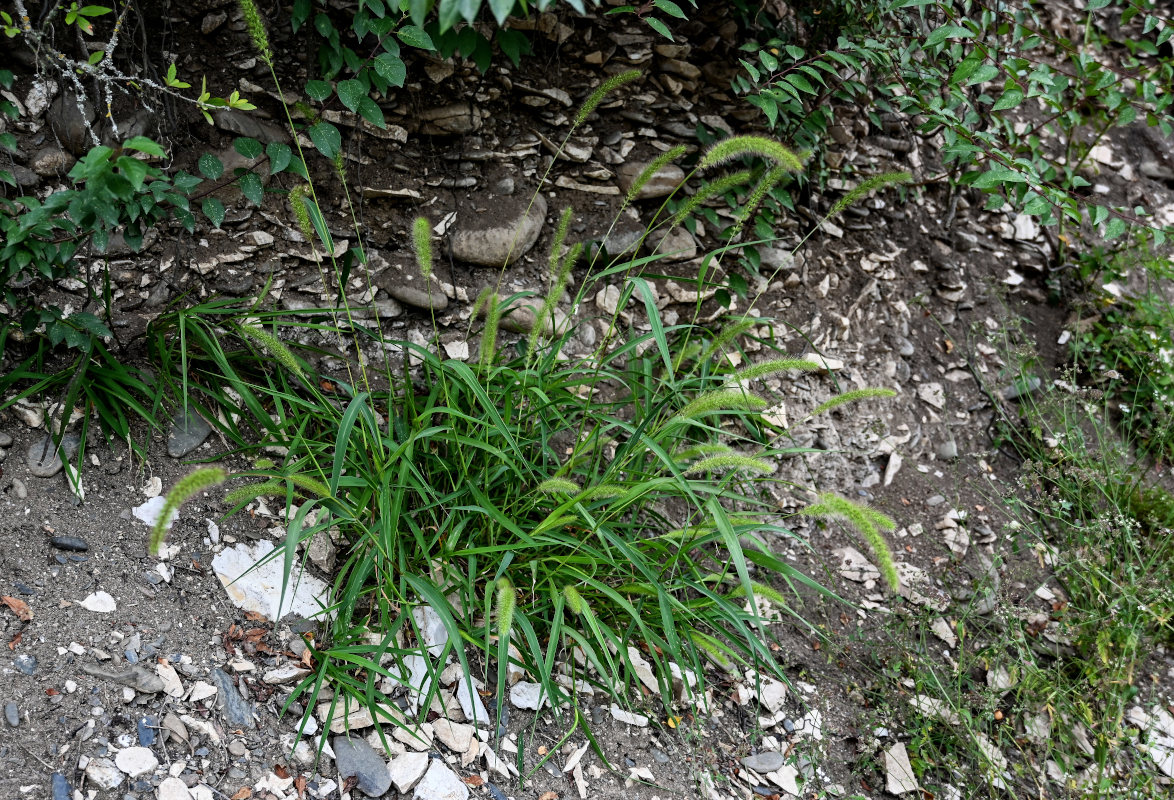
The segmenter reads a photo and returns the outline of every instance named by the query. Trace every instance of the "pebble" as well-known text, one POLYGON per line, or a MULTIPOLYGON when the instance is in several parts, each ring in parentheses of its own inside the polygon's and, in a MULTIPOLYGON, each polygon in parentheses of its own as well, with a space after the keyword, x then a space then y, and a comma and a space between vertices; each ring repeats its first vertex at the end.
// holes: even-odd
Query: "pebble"
POLYGON ((508 800, 507 795, 494 785, 491 783, 486 783, 485 785, 489 795, 494 800, 508 800))
POLYGON ((8 447, 12 445, 13 441, 12 436, 2 431, 0 431, 0 447, 8 447))
POLYGON ((149 747, 154 744, 157 734, 156 730, 159 726, 157 719, 152 716, 143 716, 138 719, 136 725, 139 744, 144 747, 149 747))
MULTIPOLYGON (((685 179, 685 174, 682 168, 674 164, 665 164, 653 174, 647 182, 637 192, 634 199, 641 200, 665 197, 671 194, 685 179)), ((649 163, 632 161, 624 164, 618 170, 618 182, 626 194, 630 192, 636 181, 647 167, 649 163)))
POLYGON ((748 769, 763 775, 780 769, 785 764, 785 759, 782 753, 773 751, 763 751, 741 759, 742 765, 748 769))
POLYGON ((180 778, 174 777, 168 777, 159 784, 156 795, 157 800, 191 800, 192 796, 186 784, 180 778))
POLYGON ((60 536, 55 536, 50 539, 51 546, 62 550, 76 552, 88 552, 89 546, 85 539, 77 536, 65 535, 60 536))
POLYGON ((518 708, 538 711, 547 701, 540 684, 521 681, 511 688, 509 694, 510 702, 518 708))
POLYGON ((611 715, 618 721, 622 723, 638 727, 647 727, 649 723, 649 718, 643 715, 627 711, 613 703, 610 708, 611 715))
MULTIPOLYGON (((383 795, 391 785, 392 779, 387 762, 377 754, 365 740, 339 736, 333 739, 333 747, 339 776, 343 778, 358 777, 358 789, 369 796, 376 797, 383 795)), ((422 754, 426 761, 428 754, 422 754)))
POLYGON ((218 700, 227 722, 231 725, 252 729, 254 724, 251 704, 244 700, 234 685, 230 677, 220 669, 212 669, 210 676, 218 690, 218 700))
POLYGON ((15 657, 13 664, 16 669, 26 675, 33 675, 37 666, 37 659, 30 655, 22 654, 15 657))
POLYGON ((119 786, 123 781, 123 774, 111 760, 106 758, 97 758, 90 761, 84 772, 87 779, 101 789, 110 790, 119 786))
POLYGON ((14 728, 18 727, 20 720, 19 709, 16 703, 10 701, 4 705, 4 713, 7 723, 14 728))
POLYGON ((47 478, 53 476, 62 470, 63 464, 54 447, 51 437, 46 436, 29 446, 27 453, 27 461, 30 473, 36 477, 47 478))
POLYGON ((952 437, 939 445, 936 450, 938 458, 944 460, 952 460, 958 457, 958 447, 956 442, 952 437))
POLYGON ((469 793, 468 787, 454 772, 438 760, 433 760, 430 765, 423 779, 416 785, 413 797, 417 800, 467 800, 469 793))
POLYGON ((427 753, 417 752, 409 752, 399 756, 389 763, 386 770, 390 777, 390 781, 401 795, 406 794, 421 780, 428 768, 431 759, 427 753))
POLYGON ((51 780, 52 794, 52 800, 72 800, 73 790, 65 777, 62 773, 54 773, 51 780))
POLYGON ((1014 400, 1024 396, 1029 395, 1039 390, 1042 384, 1041 379, 1036 376, 1030 376, 1026 378, 1018 380, 1010 386, 1003 389, 1001 394, 1005 400, 1014 400))
POLYGON ((119 751, 115 758, 115 764, 120 770, 133 778, 153 773, 159 765, 158 760, 151 750, 145 747, 129 747, 119 751))
POLYGON ((167 447, 169 456, 176 458, 181 458, 194 450, 203 443, 211 431, 210 425, 198 414, 193 410, 189 408, 186 413, 180 412, 173 420, 168 438, 167 447))
POLYGON ((794 722, 788 718, 783 720, 783 725, 784 731, 789 734, 795 732, 796 726, 794 722))
POLYGON ((532 205, 527 194, 518 200, 506 201, 500 198, 492 202, 476 203, 499 209, 496 222, 488 225, 463 224, 453 232, 451 241, 453 258, 468 263, 497 268, 507 266, 525 255, 537 242, 545 220, 547 205, 544 195, 534 195, 532 205))

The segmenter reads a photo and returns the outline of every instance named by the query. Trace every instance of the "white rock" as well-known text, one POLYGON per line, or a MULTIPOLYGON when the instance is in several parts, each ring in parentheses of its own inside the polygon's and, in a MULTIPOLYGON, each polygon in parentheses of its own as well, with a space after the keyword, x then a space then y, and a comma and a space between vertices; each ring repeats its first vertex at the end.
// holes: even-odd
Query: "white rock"
POLYGON ((193 703, 208 699, 216 695, 218 691, 217 687, 204 681, 196 681, 191 688, 188 698, 188 702, 193 703))
POLYGON ((610 712, 615 719, 620 722, 638 727, 646 727, 649 723, 649 718, 643 715, 627 711, 613 703, 610 708, 610 712))
POLYGON ((389 763, 388 768, 392 783, 400 794, 405 794, 418 784, 429 768, 430 756, 425 752, 410 752, 399 756, 389 763))
POLYGON ((924 715, 951 724, 959 724, 962 719, 942 700, 926 695, 917 695, 910 700, 911 705, 919 712, 924 715))
POLYGON ((251 546, 243 543, 223 550, 213 558, 212 567, 234 605, 244 610, 258 613, 275 622, 290 613, 307 618, 316 616, 329 602, 329 587, 319 579, 305 574, 297 567, 293 568, 281 607, 283 575, 283 558, 273 558, 261 565, 255 566, 275 549, 272 541, 264 540, 251 546))
POLYGON ((750 683, 751 690, 755 692, 759 702, 771 715, 781 711, 787 696, 787 686, 780 681, 764 676, 755 679, 754 674, 748 674, 747 679, 750 683))
POLYGON ((293 682, 302 678, 309 674, 309 670, 303 668, 294 663, 286 663, 286 664, 266 672, 262 678, 263 682, 273 685, 281 685, 293 682))
POLYGON ((518 708, 538 711, 544 705, 550 704, 540 684, 522 681, 516 684, 509 690, 509 697, 511 704, 518 708))
POLYGON ((885 751, 886 789, 889 793, 898 795, 916 791, 919 787, 903 743, 898 742, 885 751))
POLYGON ((117 607, 115 600, 111 595, 104 591, 98 591, 91 594, 77 604, 81 607, 93 612, 100 613, 111 613, 115 611, 117 607))
POLYGON ((413 608, 412 614, 430 654, 435 657, 441 654, 449 640, 449 633, 439 615, 429 604, 413 608))
POLYGON ((130 747, 122 750, 115 756, 115 764, 123 772, 133 778, 152 773, 158 768, 159 761, 149 748, 141 747, 130 747))
POLYGON ((467 800, 469 793, 468 788, 459 777, 439 760, 432 760, 424 777, 416 786, 413 797, 417 800, 467 800))
POLYGON ((180 779, 176 777, 169 777, 159 784, 156 795, 157 800, 192 800, 192 796, 184 782, 180 779))
POLYGON ((806 714, 801 718, 796 726, 795 734, 797 737, 806 736, 818 741, 822 740, 822 714, 817 710, 812 710, 806 714))
POLYGON ((645 659, 639 649, 629 646, 627 652, 635 673, 637 677, 652 694, 659 694, 660 688, 655 675, 652 670, 651 664, 645 659))
POLYGON ((618 306, 621 295, 620 288, 614 285, 609 285, 599 290, 595 297, 595 303, 598 310, 605 314, 614 316, 618 310, 618 306))
POLYGON ((883 482, 884 486, 889 486, 902 466, 903 458, 897 452, 892 452, 889 457, 884 475, 883 482))
POLYGON ((169 696, 176 698, 181 698, 185 692, 177 671, 168 663, 161 662, 156 664, 156 672, 159 677, 164 683, 164 687, 163 691, 169 696))
POLYGON ((1014 238, 1018 240, 1034 240, 1038 235, 1040 230, 1039 226, 1031 216, 1026 214, 1018 214, 1013 222, 1014 234, 1014 238))
POLYGON ((797 782, 799 771, 797 767, 791 764, 787 764, 778 770, 772 773, 768 773, 765 777, 781 788, 789 795, 800 796, 801 792, 797 782))
MULTIPOLYGON (((161 496, 150 497, 143 505, 132 508, 133 515, 147 525, 153 527, 162 513, 165 502, 165 498, 161 496)), ((164 528, 168 530, 179 516, 179 510, 175 509, 171 514, 164 528)))
POLYGON ((471 680, 466 676, 461 676, 456 683, 456 698, 467 721, 471 722, 478 726, 488 727, 490 723, 489 714, 476 690, 470 688, 471 680))
POLYGON ((919 398, 931 406, 941 409, 945 406, 945 399, 944 390, 942 384, 938 382, 930 382, 918 386, 917 393, 919 398))
POLYGON ((404 660, 404 664, 408 671, 407 679, 409 710, 414 713, 419 709, 420 704, 431 690, 431 679, 429 675, 429 665, 424 657, 417 654, 407 656, 404 660))
POLYGON ((845 547, 834 551, 839 567, 840 574, 844 579, 860 582, 880 579, 880 570, 870 563, 867 558, 856 549, 849 547, 845 547))
POLYGON ((475 730, 472 726, 454 722, 443 718, 438 718, 432 722, 434 734, 444 745, 454 752, 460 754, 467 752, 475 734, 475 730))
POLYGON ((398 725, 391 731, 394 738, 416 751, 425 752, 431 748, 434 737, 434 730, 430 723, 425 722, 418 726, 406 725, 398 725))
POLYGON ((119 786, 123 780, 123 774, 111 760, 104 758, 98 758, 90 761, 85 768, 84 773, 88 780, 101 789, 110 790, 119 786))
POLYGON ((957 644, 957 638, 953 630, 949 624, 945 619, 939 617, 935 619, 931 625, 931 629, 934 634, 951 648, 954 648, 957 644))

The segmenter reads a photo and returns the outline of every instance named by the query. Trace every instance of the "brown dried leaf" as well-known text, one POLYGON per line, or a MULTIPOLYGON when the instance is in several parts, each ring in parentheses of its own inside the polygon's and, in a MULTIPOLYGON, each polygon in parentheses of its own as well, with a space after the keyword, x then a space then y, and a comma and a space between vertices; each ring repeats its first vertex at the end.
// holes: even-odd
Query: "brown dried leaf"
POLYGON ((30 607, 23 601, 17 598, 8 596, 2 596, 0 598, 21 621, 28 622, 33 619, 33 613, 30 607))

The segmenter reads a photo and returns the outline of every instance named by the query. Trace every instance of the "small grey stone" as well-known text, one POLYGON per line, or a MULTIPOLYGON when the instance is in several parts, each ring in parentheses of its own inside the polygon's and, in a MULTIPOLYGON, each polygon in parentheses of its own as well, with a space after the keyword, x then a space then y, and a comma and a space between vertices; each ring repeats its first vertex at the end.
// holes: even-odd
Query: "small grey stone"
POLYGON ((764 751, 741 759, 741 763, 748 769, 761 774, 765 774, 776 771, 784 765, 785 761, 784 757, 781 753, 773 751, 764 751))
POLYGON ((458 102, 448 105, 424 110, 417 115, 418 119, 422 121, 420 131, 425 134, 432 135, 471 134, 482 126, 482 115, 479 109, 472 106, 467 102, 458 102))
POLYGON ((365 740, 339 736, 333 740, 333 744, 339 776, 344 779, 353 776, 358 778, 358 789, 369 796, 376 797, 383 795, 391 785, 391 776, 386 762, 372 748, 365 740))
POLYGON ((894 345, 897 349, 899 355, 907 358, 913 356, 915 352, 915 345, 908 339, 901 336, 894 336, 893 341, 894 345))
POLYGON ((92 664, 82 664, 81 670, 91 676, 113 681, 143 693, 150 694, 162 692, 165 686, 163 680, 156 674, 141 666, 136 665, 127 667, 123 669, 113 668, 107 668, 92 664))
POLYGON ((467 263, 499 268, 515 262, 532 248, 540 236, 545 219, 547 208, 545 196, 539 194, 533 196, 532 204, 529 195, 507 201, 503 198, 473 204, 477 206, 484 205, 497 210, 486 222, 478 220, 471 211, 465 211, 451 240, 453 258, 467 263))
MULTIPOLYGON (((634 199, 639 200, 658 198, 670 195, 685 179, 685 174, 682 168, 674 164, 666 164, 657 170, 638 190, 634 199)), ((644 162, 627 162, 618 169, 618 179, 620 186, 625 193, 629 193, 649 164, 644 162)))
POLYGON ((37 659, 31 655, 21 654, 14 658, 13 664, 16 669, 26 675, 33 675, 37 666, 37 659))
POLYGON ((51 477, 63 469, 63 464, 59 456, 50 436, 46 436, 30 445, 27 454, 27 461, 30 473, 36 477, 46 478, 51 477))
POLYGON ((200 446, 211 432, 211 427, 199 414, 189 408, 186 413, 181 411, 173 420, 168 439, 167 447, 169 456, 180 459, 200 446))
POLYGON ((218 701, 227 722, 232 725, 252 729, 254 725, 252 705, 243 699, 229 676, 217 667, 211 671, 210 675, 218 690, 218 701))
POLYGON ((1042 384, 1041 379, 1036 376, 1029 376, 1025 378, 1021 378, 1002 390, 1003 399, 1014 400, 1033 393, 1039 390, 1042 384))
POLYGON ((945 497, 939 494, 935 494, 926 499, 926 504, 931 507, 939 505, 945 501, 945 497))
POLYGON ((429 286, 424 277, 415 266, 409 267, 397 260, 392 261, 373 251, 369 255, 371 270, 377 270, 376 285, 397 301, 413 307, 428 310, 442 311, 448 307, 449 298, 435 281, 429 286))
POLYGON ((64 775, 60 773, 54 773, 51 780, 52 794, 52 800, 72 800, 73 790, 64 775))
POLYGON ((69 535, 61 535, 50 538, 50 544, 54 547, 58 549, 75 552, 86 552, 89 548, 88 543, 81 537, 69 535))
POLYGON ((90 761, 85 770, 85 776, 100 789, 109 790, 116 788, 123 782, 123 774, 111 760, 106 758, 98 758, 90 761))
POLYGON ((939 445, 935 451, 939 459, 946 460, 952 460, 958 457, 958 447, 956 441, 951 437, 939 445))
POLYGON ((228 746, 227 749, 230 754, 236 757, 244 756, 247 752, 247 747, 241 740, 237 739, 232 741, 228 746))
POLYGON ((92 126, 97 114, 92 105, 83 99, 79 102, 77 96, 70 90, 61 93, 51 105, 47 118, 51 129, 63 146, 75 155, 83 155, 95 144, 92 126))
POLYGON ((796 728, 795 724, 792 720, 788 719, 784 719, 783 724, 784 731, 789 734, 795 732, 796 728))
POLYGON ((18 727, 20 720, 19 710, 16 703, 10 701, 4 705, 4 713, 7 723, 13 728, 18 727))
POLYGON ((288 134, 283 127, 265 121, 252 114, 230 109, 225 109, 212 113, 215 123, 218 128, 243 137, 256 139, 264 143, 275 141, 285 142, 289 139, 288 134))
POLYGON ((0 447, 9 447, 13 442, 12 436, 4 432, 0 431, 0 447))

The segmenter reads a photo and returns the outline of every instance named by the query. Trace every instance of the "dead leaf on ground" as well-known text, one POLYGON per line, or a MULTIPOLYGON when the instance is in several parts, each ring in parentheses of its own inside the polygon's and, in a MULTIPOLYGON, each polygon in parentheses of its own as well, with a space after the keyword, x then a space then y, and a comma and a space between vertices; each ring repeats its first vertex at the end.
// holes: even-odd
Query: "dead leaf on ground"
POLYGON ((33 619, 33 613, 30 607, 23 601, 17 598, 9 596, 2 596, 0 598, 8 607, 21 621, 28 622, 33 619))

